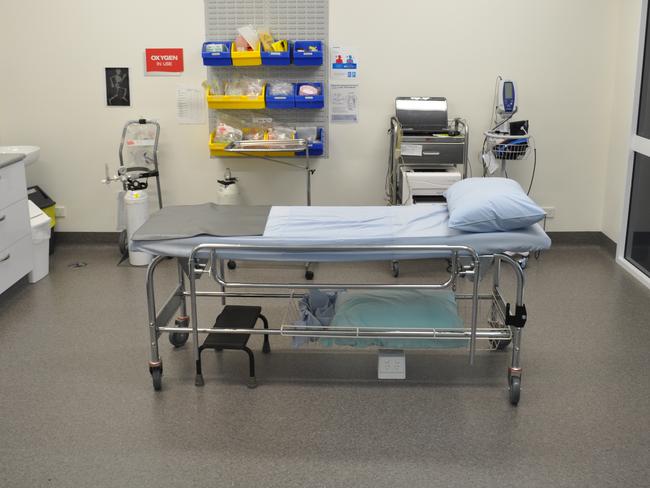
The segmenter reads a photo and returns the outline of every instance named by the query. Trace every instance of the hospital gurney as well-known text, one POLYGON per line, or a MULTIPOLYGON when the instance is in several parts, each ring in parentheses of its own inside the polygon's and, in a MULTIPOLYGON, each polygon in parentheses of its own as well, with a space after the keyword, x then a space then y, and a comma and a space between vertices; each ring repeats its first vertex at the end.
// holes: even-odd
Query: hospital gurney
POLYGON ((191 221, 190 215, 211 215, 209 206, 179 207, 178 221, 162 219, 160 213, 174 210, 164 209, 135 234, 133 247, 157 254, 147 271, 147 291, 151 353, 149 365, 155 390, 161 389, 162 364, 158 342, 160 333, 172 334, 174 345, 180 345, 191 337, 197 369, 196 385, 204 384, 199 359, 199 334, 244 334, 300 337, 340 337, 430 340, 461 339, 467 341, 469 361, 474 364, 478 340, 488 340, 494 349, 502 349, 512 342, 512 354, 507 376, 511 404, 518 404, 522 370, 520 363, 521 334, 527 318, 524 302, 524 271, 505 251, 535 251, 549 248, 550 240, 538 225, 515 231, 476 234, 453 231, 446 226, 447 218, 446 205, 423 205, 407 207, 272 207, 264 218, 264 209, 230 208, 228 212, 242 212, 243 229, 233 230, 225 226, 211 231, 220 209, 213 207, 215 219, 197 219, 200 230, 179 232, 177 228, 191 221), (301 295, 292 290, 326 289, 409 290, 456 290, 459 278, 473 278, 471 293, 456 293, 456 299, 470 303, 471 312, 465 327, 452 330, 433 326, 426 329, 380 328, 340 327, 315 330, 286 323, 267 329, 208 328, 200 326, 197 308, 197 297, 228 298, 271 298, 289 300, 301 295), (275 283, 265 282, 249 283, 227 280, 225 263, 228 259, 291 262, 325 262, 423 259, 446 258, 452 262, 446 279, 436 283, 275 283), (154 271, 167 256, 177 258, 178 283, 162 306, 157 309, 154 291, 154 271), (504 264, 512 270, 516 279, 514 306, 506 302, 501 284, 502 268, 504 264), (480 294, 478 278, 486 264, 493 264, 491 292, 480 294), (210 275, 219 285, 220 291, 197 290, 197 279, 205 274, 210 275), (487 302, 491 307, 486 327, 479 327, 479 302, 487 302), (265 222, 259 235, 234 235, 260 226, 261 221, 265 222), (174 326, 167 325, 180 308, 180 313, 174 326), (189 296, 191 312, 189 316, 186 301, 189 296))

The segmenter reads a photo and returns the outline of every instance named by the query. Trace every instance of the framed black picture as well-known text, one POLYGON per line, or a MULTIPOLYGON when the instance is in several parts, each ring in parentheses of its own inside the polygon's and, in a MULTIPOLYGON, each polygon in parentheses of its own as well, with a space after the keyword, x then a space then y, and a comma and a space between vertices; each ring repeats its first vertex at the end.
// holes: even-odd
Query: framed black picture
POLYGON ((106 91, 107 106, 130 106, 130 96, 129 73, 129 69, 125 67, 107 67, 105 69, 106 91))

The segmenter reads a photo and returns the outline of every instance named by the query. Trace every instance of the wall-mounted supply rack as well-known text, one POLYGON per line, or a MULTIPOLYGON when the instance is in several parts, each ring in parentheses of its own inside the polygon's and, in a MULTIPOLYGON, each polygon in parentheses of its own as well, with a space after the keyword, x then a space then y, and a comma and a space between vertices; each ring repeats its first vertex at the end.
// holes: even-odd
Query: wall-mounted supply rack
MULTIPOLYGON (((214 141, 214 134, 220 111, 250 110, 258 120, 272 120, 274 124, 292 128, 317 127, 318 138, 309 142, 309 156, 326 156, 329 130, 329 110, 325 94, 328 81, 327 59, 329 8, 329 0, 205 0, 206 41, 202 49, 203 61, 207 69, 208 86, 215 86, 215 80, 232 80, 242 77, 263 80, 267 83, 259 97, 216 95, 206 89, 206 99, 210 112, 210 152, 212 157, 223 157, 228 152, 219 146, 225 143, 214 141), (257 28, 266 26, 276 40, 287 40, 287 51, 266 52, 262 46, 251 51, 237 52, 233 41, 237 34, 237 29, 249 24, 257 28), (294 84, 293 93, 274 96, 268 93, 269 83, 286 82, 294 84), (300 85, 319 86, 319 94, 299 94, 300 85), (209 44, 222 44, 217 49, 209 44)), ((287 158, 304 156, 305 151, 282 151, 287 158)), ((238 155, 256 156, 243 152, 231 152, 238 155)))

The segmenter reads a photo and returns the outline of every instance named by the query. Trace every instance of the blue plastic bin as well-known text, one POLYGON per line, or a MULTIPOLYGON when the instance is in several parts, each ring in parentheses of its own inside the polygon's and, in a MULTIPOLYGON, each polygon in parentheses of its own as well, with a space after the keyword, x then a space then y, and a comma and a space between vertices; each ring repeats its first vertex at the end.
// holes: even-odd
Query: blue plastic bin
MULTIPOLYGON (((313 156, 322 156, 324 152, 323 132, 323 128, 317 128, 317 139, 309 144, 309 153, 310 157, 313 156)), ((302 156, 302 157, 306 156, 306 151, 300 151, 296 152, 296 156, 302 156)))
POLYGON ((269 52, 262 50, 261 55, 262 65, 289 65, 291 61, 290 53, 292 48, 291 42, 288 47, 287 51, 269 52))
POLYGON ((293 58, 293 64, 300 66, 317 66, 323 64, 323 46, 321 41, 313 41, 303 40, 301 41, 294 41, 292 50, 293 58), (310 51, 308 47, 313 46, 318 47, 318 51, 310 51), (299 50, 304 50, 304 52, 299 52, 299 50))
POLYGON ((203 43, 202 52, 203 64, 207 66, 231 66, 232 62, 230 48, 231 41, 213 41, 203 43), (223 52, 211 52, 206 50, 206 44, 223 44, 227 50, 223 52))
POLYGON ((265 99, 266 103, 266 108, 277 109, 290 109, 295 108, 295 84, 291 95, 281 95, 275 96, 269 94, 269 84, 267 84, 265 99))
POLYGON ((316 109, 320 109, 324 107, 324 101, 323 84, 321 83, 303 82, 305 83, 296 83, 294 88, 295 98, 295 108, 316 109), (309 85, 317 87, 320 89, 320 94, 311 96, 302 96, 298 95, 300 87, 304 85, 309 85))

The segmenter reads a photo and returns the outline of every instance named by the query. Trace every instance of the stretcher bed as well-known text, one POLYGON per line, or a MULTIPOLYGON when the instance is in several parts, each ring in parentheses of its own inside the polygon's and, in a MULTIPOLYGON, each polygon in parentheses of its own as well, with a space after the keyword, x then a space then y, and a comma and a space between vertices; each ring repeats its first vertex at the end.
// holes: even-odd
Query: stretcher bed
MULTIPOLYGON (((142 227, 134 236, 133 250, 174 257, 189 257, 193 248, 200 244, 219 244, 237 246, 258 246, 255 251, 232 250, 227 257, 234 259, 255 259, 278 261, 302 261, 306 259, 318 262, 373 259, 414 259, 412 250, 363 253, 319 252, 314 248, 334 245, 359 246, 459 245, 471 246, 479 255, 489 255, 506 250, 517 253, 544 250, 550 248, 550 239, 538 224, 526 228, 508 232, 472 233, 458 231, 448 227, 448 212, 445 204, 430 205, 333 207, 274 206, 269 209, 261 235, 233 235, 205 234, 210 230, 203 221, 192 223, 193 215, 198 209, 204 219, 211 213, 202 206, 187 206, 164 209, 157 213, 157 218, 163 221, 158 225, 142 227), (299 252, 265 253, 263 246, 288 247, 297 245, 315 249, 299 252), (165 228, 177 229, 181 226, 185 228, 182 232, 175 231, 165 233, 165 228)), ((236 218, 238 207, 230 207, 224 219, 236 218)), ((233 233, 233 229, 217 226, 216 232, 233 233)), ((208 208, 214 208, 213 219, 220 212, 209 203, 208 208)), ((432 257, 431 253, 423 252, 420 258, 432 257)), ((264 220, 265 211, 259 213, 259 220, 264 220)), ((243 226, 242 231, 256 226, 243 226)))
POLYGON ((233 207, 225 208, 209 204, 200 206, 171 207, 158 212, 133 235, 132 249, 157 255, 147 270, 147 286, 151 355, 149 366, 155 389, 161 388, 162 362, 157 341, 161 333, 169 333, 173 344, 180 345, 191 337, 197 366, 196 385, 203 385, 198 340, 200 334, 256 334, 307 337, 368 339, 380 337, 407 340, 463 340, 468 346, 470 363, 474 362, 477 340, 488 340, 497 350, 513 343, 508 379, 511 404, 519 402, 521 373, 519 358, 522 330, 527 318, 523 300, 524 276, 522 268, 506 251, 520 253, 546 250, 551 241, 539 225, 508 232, 470 233, 449 229, 446 204, 382 207, 233 207), (199 297, 221 298, 223 304, 229 297, 294 299, 303 295, 296 291, 318 288, 356 290, 455 290, 459 278, 472 278, 472 293, 456 294, 456 298, 470 303, 471 312, 466 327, 453 329, 435 326, 415 329, 400 327, 359 327, 355 325, 314 329, 288 323, 262 330, 230 328, 213 329, 199 326, 196 302, 199 297), (256 283, 232 281, 224 265, 227 259, 263 261, 325 262, 423 259, 446 258, 450 263, 447 280, 433 283, 408 283, 391 279, 384 283, 256 283), (160 309, 156 308, 153 280, 156 267, 166 257, 178 258, 178 284, 160 309), (516 279, 514 307, 505 301, 501 286, 502 263, 511 268, 516 279), (480 270, 487 263, 493 264, 491 293, 479 293, 480 270), (197 289, 197 278, 208 273, 220 285, 220 291, 201 291, 197 289), (478 308, 482 300, 491 304, 485 327, 479 327, 478 308), (168 325, 179 308, 180 312, 173 327, 168 325), (187 313, 186 300, 189 296, 191 313, 187 313))

